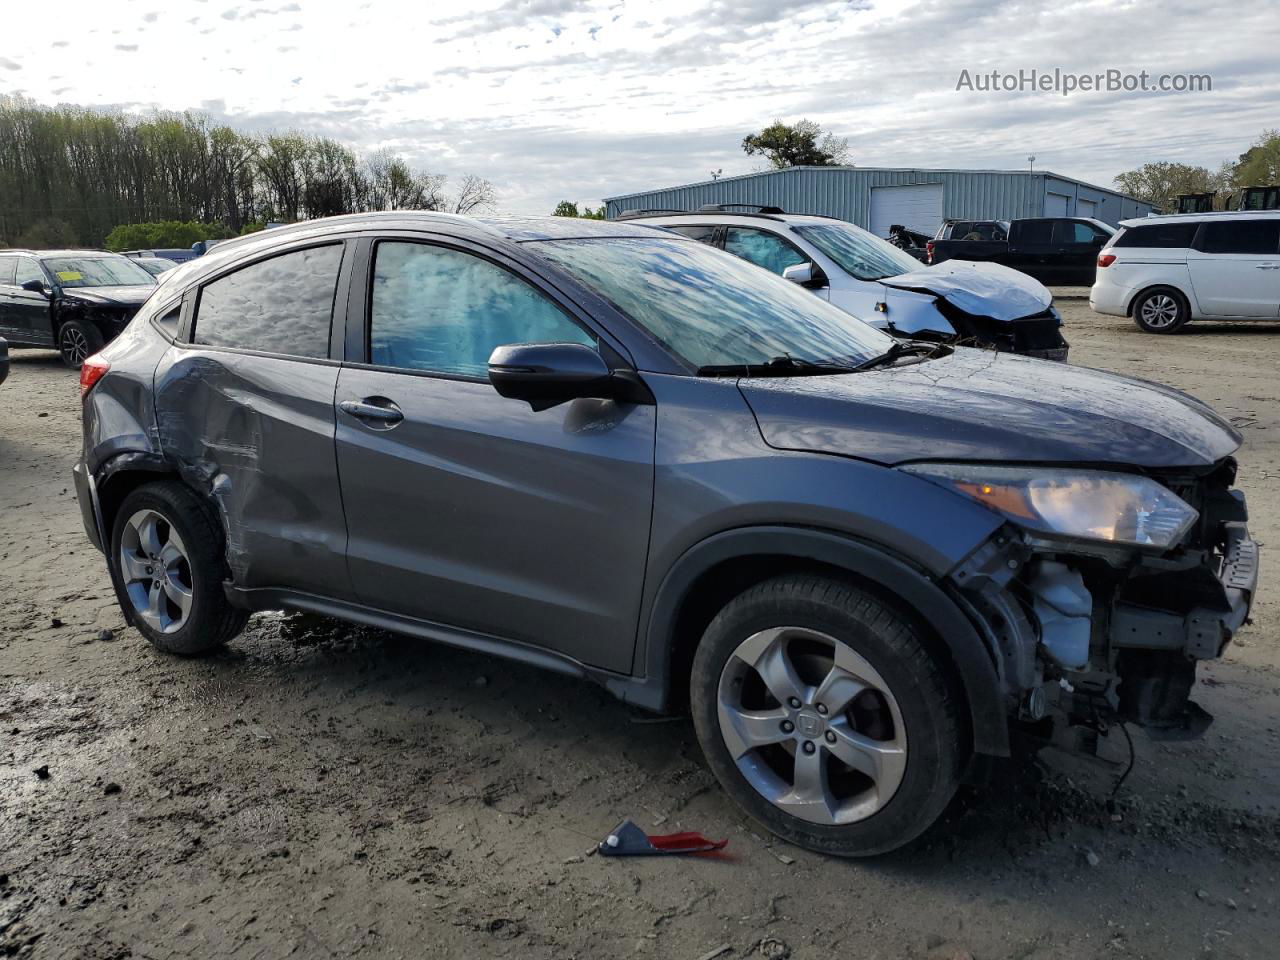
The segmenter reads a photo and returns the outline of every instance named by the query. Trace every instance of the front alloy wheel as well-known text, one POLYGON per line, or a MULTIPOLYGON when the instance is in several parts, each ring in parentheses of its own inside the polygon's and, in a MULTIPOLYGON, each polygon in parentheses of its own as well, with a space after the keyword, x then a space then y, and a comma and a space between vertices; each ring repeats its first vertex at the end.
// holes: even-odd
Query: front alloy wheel
POLYGON ((721 673, 718 709, 721 735, 740 772, 753 788, 781 810, 806 821, 821 824, 850 824, 878 812, 893 796, 902 782, 907 760, 907 744, 899 705, 878 672, 846 643, 818 631, 796 626, 765 629, 742 641, 721 673))
POLYGON ((914 839, 935 821, 955 793, 966 754, 959 714, 964 692, 923 632, 922 621, 855 582, 808 574, 789 574, 759 583, 728 602, 709 624, 695 653, 690 676, 690 699, 695 729, 710 768, 731 798, 770 832, 797 845, 836 856, 866 856, 890 851, 914 839))

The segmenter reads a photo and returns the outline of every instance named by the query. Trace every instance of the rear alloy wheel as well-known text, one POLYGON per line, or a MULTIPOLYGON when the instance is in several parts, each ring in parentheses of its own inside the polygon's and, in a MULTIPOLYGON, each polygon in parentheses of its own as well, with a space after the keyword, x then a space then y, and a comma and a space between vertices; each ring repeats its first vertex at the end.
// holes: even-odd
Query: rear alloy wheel
POLYGON ((64 323, 59 330, 58 339, 58 347, 64 364, 71 369, 79 370, 85 359, 101 350, 104 344, 104 339, 101 333, 94 325, 72 319, 64 323))
POLYGON ((1166 334, 1175 332, 1187 323, 1190 317, 1186 301, 1179 295, 1170 289, 1157 289, 1143 294, 1134 304, 1133 317, 1137 326, 1146 333, 1166 334))
POLYGON ((143 484, 126 496, 114 519, 108 557, 118 601, 135 627, 158 649, 189 657, 215 651, 242 630, 248 615, 230 606, 222 586, 228 578, 222 529, 209 505, 185 485, 171 480, 143 484))
POLYGON ((802 847, 837 856, 866 856, 886 852, 911 841, 931 825, 955 793, 964 754, 955 687, 910 620, 872 594, 852 584, 817 576, 791 575, 760 583, 728 603, 710 624, 694 657, 690 691, 695 728, 711 769, 734 800, 773 833, 802 847))

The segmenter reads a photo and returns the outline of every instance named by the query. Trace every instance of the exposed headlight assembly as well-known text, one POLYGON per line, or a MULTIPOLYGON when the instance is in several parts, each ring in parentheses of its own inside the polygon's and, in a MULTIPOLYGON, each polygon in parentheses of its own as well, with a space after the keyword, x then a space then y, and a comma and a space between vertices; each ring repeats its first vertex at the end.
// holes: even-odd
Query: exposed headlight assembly
POLYGON ((1112 544, 1167 549, 1179 542, 1199 517, 1196 511, 1176 495, 1150 478, 1137 475, 1096 470, 986 466, 978 464, 915 464, 901 469, 948 487, 1000 513, 1019 526, 1036 533, 1112 544))

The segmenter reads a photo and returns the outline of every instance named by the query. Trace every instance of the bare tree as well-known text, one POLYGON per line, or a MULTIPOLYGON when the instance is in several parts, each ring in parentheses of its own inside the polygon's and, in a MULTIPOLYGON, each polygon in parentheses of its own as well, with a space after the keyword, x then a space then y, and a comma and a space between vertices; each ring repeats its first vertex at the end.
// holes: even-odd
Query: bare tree
POLYGON ((452 213, 465 214, 491 209, 496 203, 496 195, 492 184, 484 178, 473 175, 467 175, 462 178, 460 187, 449 205, 452 213))

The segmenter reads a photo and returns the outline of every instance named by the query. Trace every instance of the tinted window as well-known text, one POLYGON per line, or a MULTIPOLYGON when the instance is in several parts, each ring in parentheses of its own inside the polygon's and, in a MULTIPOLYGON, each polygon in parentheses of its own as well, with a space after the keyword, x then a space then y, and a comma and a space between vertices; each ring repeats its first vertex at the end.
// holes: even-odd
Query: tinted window
POLYGON ((293 356, 323 358, 329 355, 330 326, 342 246, 337 244, 292 252, 247 266, 210 283, 200 290, 193 341, 198 344, 232 347, 293 356))
POLYGON ((810 262, 793 244, 777 235, 766 231, 747 228, 730 227, 726 231, 724 249, 732 254, 780 275, 786 267, 810 262))
POLYGON ((1197 246, 1202 252, 1220 254, 1247 254, 1269 256, 1276 255, 1280 246, 1280 219, 1257 219, 1253 220, 1234 220, 1206 222, 1203 226, 1203 231, 1197 246))
POLYGON ((1088 224, 1066 220, 1054 222, 1054 242, 1061 244, 1093 244, 1106 236, 1088 224))
POLYGON ((1186 248, 1191 246, 1198 224, 1194 222, 1188 223, 1172 223, 1141 225, 1125 229, 1117 238, 1113 246, 1119 247, 1166 248, 1186 248))
POLYGON ((1018 229, 1017 241, 1021 243, 1028 244, 1048 244, 1052 242, 1053 228, 1055 221, 1049 220, 1027 220, 1017 225, 1018 229))
POLYGON ((380 242, 376 249, 370 320, 370 358, 374 364, 472 377, 486 377, 488 358, 497 346, 514 343, 571 342, 595 346, 595 339, 566 316, 564 312, 534 287, 496 264, 467 253, 415 243, 380 242))
POLYGON ((692 239, 709 244, 713 243, 717 227, 713 225, 662 225, 667 229, 692 239))
POLYGON ((674 354, 696 367, 725 364, 762 363, 783 355, 806 360, 864 360, 887 349, 893 339, 801 287, 712 248, 675 239, 633 237, 535 242, 527 247, 557 263, 638 323, 674 354))
POLYGON ((14 283, 14 272, 15 258, 8 257, 6 258, 0 258, 0 285, 9 285, 14 283))
POLYGON ((35 259, 20 256, 16 261, 15 277, 14 283, 19 286, 30 280, 37 280, 43 283, 47 283, 46 275, 35 259))
POLYGON ((966 237, 972 230, 973 226, 972 222, 966 221, 958 221, 950 225, 949 231, 946 234, 946 238, 953 239, 960 239, 966 237))

